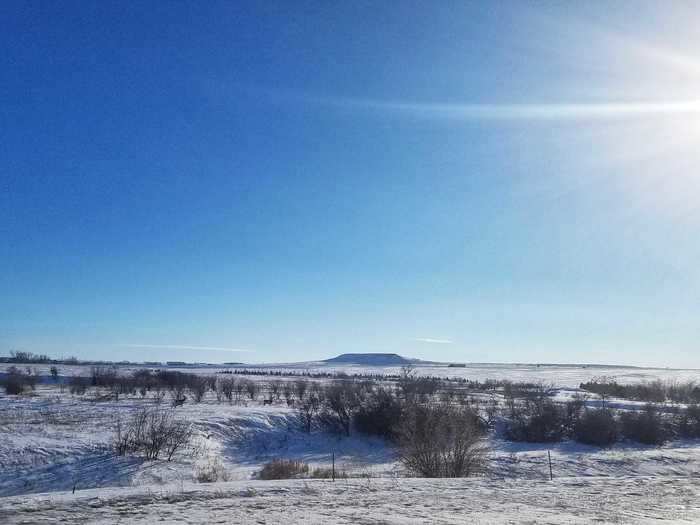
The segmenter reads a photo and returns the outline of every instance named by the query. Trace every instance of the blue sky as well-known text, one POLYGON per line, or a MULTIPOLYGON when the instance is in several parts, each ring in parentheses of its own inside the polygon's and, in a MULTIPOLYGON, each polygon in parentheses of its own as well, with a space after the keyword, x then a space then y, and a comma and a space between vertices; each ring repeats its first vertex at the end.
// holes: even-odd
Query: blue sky
POLYGON ((395 352, 423 359, 510 362, 587 362, 699 367, 700 179, 700 41, 697 4, 648 2, 469 2, 217 2, 89 3, 6 2, 0 9, 0 258, 0 354, 14 349, 100 359, 222 361, 293 361, 322 358, 343 352, 395 352))

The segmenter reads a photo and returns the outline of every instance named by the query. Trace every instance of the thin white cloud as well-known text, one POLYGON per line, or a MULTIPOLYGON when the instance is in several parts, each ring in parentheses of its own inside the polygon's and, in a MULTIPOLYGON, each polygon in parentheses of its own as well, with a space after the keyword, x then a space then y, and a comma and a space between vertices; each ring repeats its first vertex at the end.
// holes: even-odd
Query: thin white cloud
POLYGON ((434 344, 453 344, 452 340, 445 339, 427 338, 416 338, 413 340, 420 342, 434 344))
MULTIPOLYGON (((466 103, 428 102, 357 97, 327 96, 290 90, 263 88, 257 87, 256 95, 265 94, 273 101, 326 106, 341 109, 363 111, 437 120, 455 120, 459 121, 480 120, 555 120, 612 119, 670 115, 700 114, 700 99, 696 98, 647 99, 639 100, 613 100, 606 102, 533 103, 466 103)), ((700 62, 696 62, 696 67, 700 68, 700 62)))
POLYGON ((181 345, 161 344, 119 344, 118 346, 129 348, 138 348, 161 349, 193 350, 198 350, 221 351, 241 353, 253 352, 253 350, 247 349, 222 347, 200 346, 181 345))
POLYGON ((408 102, 370 99, 336 98, 319 98, 319 103, 360 110, 382 111, 409 115, 413 117, 452 120, 477 120, 481 119, 500 120, 539 120, 562 119, 599 119, 657 115, 690 114, 700 113, 700 100, 629 102, 591 103, 498 104, 465 104, 408 102))

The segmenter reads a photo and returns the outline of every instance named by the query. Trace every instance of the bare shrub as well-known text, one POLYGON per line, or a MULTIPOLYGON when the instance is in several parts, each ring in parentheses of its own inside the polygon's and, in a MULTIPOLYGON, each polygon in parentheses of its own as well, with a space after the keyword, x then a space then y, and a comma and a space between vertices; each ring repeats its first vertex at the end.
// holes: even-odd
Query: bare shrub
POLYGON ((182 420, 175 419, 171 410, 141 409, 125 424, 118 420, 113 439, 113 447, 117 455, 132 455, 139 454, 150 460, 157 460, 162 453, 169 462, 176 452, 189 444, 193 436, 193 430, 191 424, 182 420))
POLYGON ((76 395, 74 394, 81 395, 85 394, 90 385, 90 379, 85 377, 73 376, 69 381, 69 390, 71 394, 76 395))
POLYGON ((315 394, 309 394, 302 402, 297 405, 297 412, 302 425, 303 430, 307 433, 311 432, 314 419, 319 411, 320 407, 320 401, 315 394))
POLYGON ((340 470, 336 469, 335 471, 330 467, 318 467, 311 470, 310 478, 319 479, 329 479, 333 478, 338 479, 347 479, 349 476, 345 470, 340 470))
POLYGON ((380 436, 389 439, 394 439, 397 437, 396 433, 404 412, 403 405, 397 397, 391 391, 381 388, 376 391, 369 394, 365 400, 354 415, 354 424, 356 429, 360 432, 367 434, 380 436))
POLYGON ((115 366, 92 366, 90 374, 91 384, 92 386, 111 387, 117 379, 117 370, 115 366))
POLYGON ((173 386, 170 392, 170 396, 172 400, 172 406, 175 407, 183 405, 186 401, 187 397, 184 392, 186 388, 184 384, 178 384, 173 386))
POLYGON ((282 387, 282 394, 288 406, 292 406, 294 399, 294 389, 292 383, 288 381, 285 381, 282 387))
POLYGON ((582 443, 599 446, 608 446, 613 444, 618 438, 617 422, 611 411, 606 409, 599 409, 597 410, 587 410, 583 414, 577 421, 574 428, 574 436, 576 440, 582 443))
POLYGON ((436 378, 418 376, 414 375, 415 370, 411 365, 402 367, 398 382, 400 392, 404 401, 412 403, 426 403, 436 394, 440 386, 440 380, 436 378))
POLYGON ((614 397, 656 403, 661 403, 668 400, 679 403, 700 403, 700 388, 693 382, 665 382, 660 380, 622 385, 618 383, 613 379, 603 378, 598 378, 580 385, 580 388, 597 394, 604 398, 614 397))
POLYGON ((280 380, 275 380, 270 382, 269 386, 270 398, 271 399, 279 402, 281 397, 282 383, 280 380))
POLYGON ((339 381, 332 384, 325 389, 324 409, 318 418, 321 422, 329 431, 337 433, 342 433, 348 436, 350 435, 351 424, 355 410, 359 407, 360 400, 356 385, 351 382, 339 381))
POLYGON ((553 442, 560 441, 566 433, 566 412, 562 407, 544 396, 538 396, 525 399, 522 404, 511 404, 510 409, 510 420, 507 424, 506 431, 507 437, 514 441, 537 442, 553 442))
POLYGON ((24 390, 24 383, 19 377, 15 376, 9 376, 3 380, 3 385, 5 389, 6 394, 11 395, 17 395, 21 394, 24 390))
POLYGON ((256 399, 259 392, 258 384, 254 381, 249 380, 245 382, 245 390, 250 400, 253 401, 256 399))
POLYGON ((680 436, 684 438, 700 438, 700 405, 694 404, 689 406, 681 412, 678 428, 680 436))
POLYGON ((308 389, 308 381, 304 379, 297 379, 294 384, 294 390, 297 400, 301 402, 304 400, 306 393, 308 389))
POLYGON ((31 369, 27 366, 27 373, 14 366, 8 368, 5 378, 0 383, 5 389, 7 395, 18 395, 29 389, 33 390, 36 388, 37 376, 31 373, 31 369))
MULTIPOLYGON (((136 382, 131 377, 115 376, 109 388, 111 393, 116 401, 118 401, 120 395, 131 395, 135 394, 137 386, 136 382)), ((145 396, 145 392, 143 395, 145 396)))
POLYGON ((623 435, 627 438, 641 443, 655 445, 662 444, 669 438, 669 433, 663 420, 656 407, 649 403, 642 411, 634 411, 626 412, 621 415, 621 425, 623 435))
POLYGON ((189 389, 196 403, 200 403, 203 399, 207 391, 208 387, 208 381, 204 378, 195 376, 189 380, 189 389))
POLYGON ((398 430, 400 460, 407 469, 414 474, 424 477, 466 477, 483 473, 486 468, 486 456, 487 450, 483 440, 484 429, 476 413, 470 409, 442 406, 436 407, 415 405, 407 410, 403 421, 398 430))
POLYGON ((302 476, 308 474, 309 470, 308 464, 301 461, 277 458, 265 464, 258 474, 259 479, 265 480, 288 479, 297 478, 302 476))
POLYGON ((215 457, 210 457, 207 463, 198 465, 195 471, 195 480, 200 483, 211 483, 219 481, 229 481, 229 475, 220 458, 217 456, 215 457))
POLYGON ((241 402, 242 396, 246 389, 246 381, 247 380, 241 379, 234 384, 234 389, 236 401, 237 404, 241 402))
POLYGON ((165 441, 163 449, 167 461, 171 461, 172 458, 177 451, 183 449, 189 445, 193 437, 194 433, 192 425, 186 421, 174 419, 171 423, 167 430, 168 437, 165 441))
POLYGON ((229 403, 233 402, 232 401, 235 388, 235 378, 225 378, 220 380, 220 387, 223 394, 229 403))

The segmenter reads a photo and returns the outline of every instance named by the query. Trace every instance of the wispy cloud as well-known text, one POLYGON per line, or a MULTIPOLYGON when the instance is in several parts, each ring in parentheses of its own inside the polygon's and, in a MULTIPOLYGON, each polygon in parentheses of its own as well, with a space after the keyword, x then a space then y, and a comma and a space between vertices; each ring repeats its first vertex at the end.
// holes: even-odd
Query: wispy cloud
MULTIPOLYGON (((314 105, 353 111, 364 111, 370 113, 436 120, 454 120, 458 121, 481 120, 569 120, 612 119, 653 116, 699 114, 700 110, 700 99, 691 97, 685 98, 646 98, 635 100, 613 100, 597 102, 542 102, 500 103, 450 102, 385 99, 366 97, 331 96, 277 88, 265 88, 257 86, 254 92, 256 96, 265 95, 271 101, 277 102, 314 105)), ((700 62, 694 62, 695 66, 700 70, 700 62)))
POLYGON ((319 98, 318 103, 351 109, 388 112, 422 118, 454 120, 477 120, 481 119, 500 120, 538 120, 561 119, 598 119, 660 115, 700 113, 700 100, 627 102, 585 103, 500 104, 491 104, 427 103, 354 98, 319 98))
POLYGON ((453 344, 452 340, 445 339, 429 338, 416 338, 413 340, 420 342, 434 344, 453 344))
POLYGON ((118 346, 129 348, 167 349, 188 350, 198 350, 221 351, 241 353, 254 352, 254 350, 237 348, 202 346, 179 345, 165 344, 118 344, 118 346))

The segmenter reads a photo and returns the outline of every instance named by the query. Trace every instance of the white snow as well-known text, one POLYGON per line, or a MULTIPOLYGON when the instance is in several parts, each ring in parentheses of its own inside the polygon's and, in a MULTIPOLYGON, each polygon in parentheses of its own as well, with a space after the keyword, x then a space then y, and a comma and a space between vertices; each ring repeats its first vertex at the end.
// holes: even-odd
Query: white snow
POLYGON ((358 524, 400 524, 429 523, 433 524, 552 523, 699 523, 700 507, 697 502, 700 491, 700 479, 665 477, 623 477, 619 478, 568 478, 546 481, 490 479, 381 479, 326 481, 242 481, 204 485, 170 485, 153 488, 104 489, 36 495, 32 497, 0 498, 0 522, 7 524, 78 523, 82 524, 127 523, 163 523, 358 524))
MULTIPOLYGON (((263 407, 259 401, 240 405, 217 402, 212 393, 201 403, 188 402, 175 410, 179 416, 193 422, 198 432, 193 449, 176 456, 172 462, 115 457, 109 446, 116 420, 156 401, 135 396, 114 401, 99 401, 97 395, 74 396, 45 381, 33 395, 9 396, 0 393, 0 523, 135 523, 159 520, 174 523, 460 523, 589 523, 593 521, 635 523, 657 520, 692 523, 700 521, 700 505, 695 503, 700 495, 700 441, 675 441, 658 448, 622 442, 606 450, 568 442, 556 444, 517 444, 491 436, 490 470, 485 478, 462 480, 429 480, 405 478, 392 447, 381 439, 358 435, 339 437, 318 431, 307 434, 300 430, 294 411, 282 403, 263 407), (313 466, 328 466, 334 453, 338 471, 346 471, 352 478, 334 483, 319 480, 255 481, 254 474, 269 460, 279 457, 303 460, 313 466), (213 458, 220 458, 230 481, 195 485, 197 468, 213 458), (549 482, 548 451, 552 458, 555 481, 549 482)), ((460 369, 418 368, 418 373, 441 376, 458 374, 471 379, 511 379, 515 381, 542 381, 559 386, 556 397, 562 401, 576 394, 578 382, 604 375, 616 377, 618 381, 649 380, 696 380, 697 370, 614 369, 501 365, 460 369)), ((345 372, 397 373, 391 368, 332 367, 345 372)), ((639 403, 610 399, 614 406, 633 410, 639 403)), ((59 366, 65 375, 88 372, 86 368, 69 371, 59 366)), ((258 381, 270 381, 270 376, 248 376, 258 381)), ((197 373, 213 373, 213 369, 196 369, 197 373)))
MULTIPOLYGON (((580 383, 602 377, 611 378, 622 384, 659 380, 684 382, 693 381, 700 383, 700 369, 643 368, 618 366, 588 365, 514 364, 487 364, 473 363, 461 368, 448 367, 447 365, 417 365, 414 374, 425 376, 448 377, 484 381, 488 379, 530 382, 541 382, 562 387, 578 387, 580 383)), ((225 370, 272 370, 284 373, 328 373, 341 372, 349 375, 360 374, 396 375, 401 373, 401 367, 393 366, 328 365, 321 362, 270 365, 211 366, 201 367, 166 367, 170 370, 177 370, 190 373, 212 375, 225 370)), ((90 366, 80 365, 57 365, 62 375, 69 377, 73 375, 89 375, 90 366)), ((41 376, 49 376, 49 365, 27 365, 41 376)), ((120 372, 126 373, 142 367, 135 365, 119 365, 120 372)), ((4 372, 11 364, 0 363, 0 373, 4 372)))

